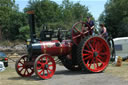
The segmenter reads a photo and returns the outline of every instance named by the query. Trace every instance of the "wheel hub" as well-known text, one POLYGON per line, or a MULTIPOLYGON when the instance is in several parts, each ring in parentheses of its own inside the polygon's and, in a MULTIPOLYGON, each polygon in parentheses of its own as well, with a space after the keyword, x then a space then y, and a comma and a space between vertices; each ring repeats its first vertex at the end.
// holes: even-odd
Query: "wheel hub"
POLYGON ((48 65, 46 64, 45 63, 44 69, 48 69, 48 65))
POLYGON ((93 57, 95 57, 99 55, 97 54, 99 53, 95 52, 93 53, 93 57))

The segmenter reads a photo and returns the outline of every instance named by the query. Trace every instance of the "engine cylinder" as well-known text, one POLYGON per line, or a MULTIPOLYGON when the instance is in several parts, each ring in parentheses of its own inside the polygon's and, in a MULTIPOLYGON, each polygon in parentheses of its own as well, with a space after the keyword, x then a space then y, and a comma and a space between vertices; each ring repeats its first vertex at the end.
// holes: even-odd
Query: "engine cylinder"
POLYGON ((31 50, 32 48, 32 53, 35 54, 48 54, 52 56, 66 55, 70 53, 71 51, 71 46, 72 48, 71 44, 72 46, 71 41, 72 40, 64 40, 61 42, 57 40, 52 40, 54 41, 41 41, 37 43, 33 43, 32 46, 31 50))

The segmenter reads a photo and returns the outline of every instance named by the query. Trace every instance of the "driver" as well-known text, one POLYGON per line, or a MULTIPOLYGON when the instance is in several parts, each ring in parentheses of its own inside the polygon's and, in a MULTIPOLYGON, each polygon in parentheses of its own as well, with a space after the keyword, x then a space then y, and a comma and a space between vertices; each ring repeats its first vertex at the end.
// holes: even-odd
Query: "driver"
POLYGON ((88 27, 88 29, 90 32, 89 32, 92 36, 94 25, 94 23, 88 15, 87 19, 87 23, 86 21, 85 27, 88 27), (88 24, 90 27, 90 28, 87 26, 88 24), (90 30, 91 30, 92 31, 90 31, 90 30))

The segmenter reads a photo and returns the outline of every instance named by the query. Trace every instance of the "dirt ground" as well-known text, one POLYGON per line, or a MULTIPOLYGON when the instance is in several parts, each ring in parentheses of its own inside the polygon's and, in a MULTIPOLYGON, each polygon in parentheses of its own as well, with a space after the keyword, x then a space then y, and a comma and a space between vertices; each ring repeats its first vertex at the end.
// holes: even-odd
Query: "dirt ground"
POLYGON ((46 80, 42 80, 36 76, 34 74, 32 77, 24 78, 19 76, 16 72, 14 68, 15 63, 9 60, 9 66, 5 71, 0 73, 0 85, 128 85, 128 62, 124 62, 122 66, 120 67, 116 67, 111 64, 108 67, 103 73, 89 73, 75 72, 69 71, 62 66, 57 64, 57 67, 55 75, 50 79, 46 80))

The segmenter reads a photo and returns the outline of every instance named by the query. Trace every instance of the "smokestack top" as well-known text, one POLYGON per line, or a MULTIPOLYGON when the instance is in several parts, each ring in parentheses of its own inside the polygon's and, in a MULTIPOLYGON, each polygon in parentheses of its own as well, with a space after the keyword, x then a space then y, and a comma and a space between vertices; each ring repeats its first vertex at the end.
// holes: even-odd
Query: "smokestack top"
POLYGON ((32 10, 30 11, 25 12, 28 14, 34 14, 34 10, 32 10))

